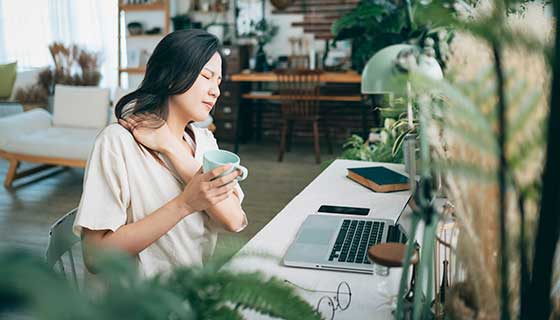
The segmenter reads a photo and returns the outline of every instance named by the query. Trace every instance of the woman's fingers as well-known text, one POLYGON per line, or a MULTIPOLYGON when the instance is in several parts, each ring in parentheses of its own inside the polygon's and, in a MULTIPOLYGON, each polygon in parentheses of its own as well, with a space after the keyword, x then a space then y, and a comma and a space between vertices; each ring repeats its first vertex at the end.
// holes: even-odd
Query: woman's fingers
POLYGON ((136 127, 138 125, 136 121, 130 117, 129 117, 125 119, 118 119, 118 123, 128 130, 132 132, 136 127))
POLYGON ((139 124, 139 122, 135 119, 134 115, 127 117, 127 122, 131 125, 132 129, 132 130, 136 129, 136 128, 139 124))
POLYGON ((236 185, 236 183, 231 183, 229 184, 223 185, 219 187, 215 187, 210 190, 209 189, 209 194, 213 196, 216 196, 228 193, 234 189, 236 185))
POLYGON ((153 121, 154 121, 154 117, 146 114, 134 114, 129 116, 125 119, 119 119, 119 123, 129 130, 132 131, 137 128, 143 126, 147 126, 148 128, 153 121))
POLYGON ((226 172, 227 170, 231 169, 231 165, 227 164, 228 165, 223 165, 213 169, 205 173, 204 172, 203 179, 205 181, 209 181, 214 179, 226 172))
POLYGON ((215 188, 218 187, 228 184, 235 180, 235 178, 239 176, 239 172, 236 170, 223 176, 217 178, 211 182, 211 187, 215 188))
POLYGON ((233 194, 233 189, 232 189, 224 192, 222 192, 213 196, 212 195, 211 202, 214 204, 216 204, 226 199, 232 194, 233 194))
POLYGON ((118 119, 118 123, 126 129, 130 131, 131 131, 132 127, 125 119, 118 119))

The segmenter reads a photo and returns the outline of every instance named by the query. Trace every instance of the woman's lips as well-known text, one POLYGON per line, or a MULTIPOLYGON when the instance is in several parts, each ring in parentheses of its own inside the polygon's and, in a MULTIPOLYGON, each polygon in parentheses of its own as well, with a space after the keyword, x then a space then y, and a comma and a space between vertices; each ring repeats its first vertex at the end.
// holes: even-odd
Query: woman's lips
POLYGON ((212 109, 214 104, 210 102, 203 102, 203 104, 205 104, 208 108, 210 110, 212 109))

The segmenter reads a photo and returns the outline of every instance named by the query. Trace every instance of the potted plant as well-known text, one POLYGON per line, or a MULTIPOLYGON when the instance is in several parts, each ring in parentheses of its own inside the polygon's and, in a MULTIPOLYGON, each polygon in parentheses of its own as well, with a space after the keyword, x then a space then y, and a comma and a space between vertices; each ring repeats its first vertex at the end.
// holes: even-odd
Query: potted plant
POLYGON ((278 30, 278 26, 270 22, 263 18, 259 22, 255 24, 251 21, 251 25, 253 26, 253 31, 247 35, 253 37, 256 39, 258 46, 257 50, 255 54, 255 71, 259 72, 268 71, 269 67, 267 60, 266 53, 264 50, 264 46, 271 41, 272 38, 277 34, 278 30))

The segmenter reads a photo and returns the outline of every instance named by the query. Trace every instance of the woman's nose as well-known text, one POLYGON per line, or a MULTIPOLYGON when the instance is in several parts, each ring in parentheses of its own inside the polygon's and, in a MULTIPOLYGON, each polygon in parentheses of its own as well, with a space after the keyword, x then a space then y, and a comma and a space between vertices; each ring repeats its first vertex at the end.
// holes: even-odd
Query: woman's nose
POLYGON ((210 88, 209 93, 212 96, 216 98, 220 95, 219 85, 218 87, 217 85, 215 86, 210 88))

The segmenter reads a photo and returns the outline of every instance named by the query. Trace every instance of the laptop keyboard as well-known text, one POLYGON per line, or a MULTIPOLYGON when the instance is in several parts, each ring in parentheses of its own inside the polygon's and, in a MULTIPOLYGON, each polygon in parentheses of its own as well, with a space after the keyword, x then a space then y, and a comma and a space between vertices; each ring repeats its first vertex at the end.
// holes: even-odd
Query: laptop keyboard
POLYGON ((381 240, 385 222, 361 220, 344 219, 339 231, 333 248, 329 257, 329 261, 336 261, 363 264, 372 264, 367 257, 367 248, 382 241, 381 240))

